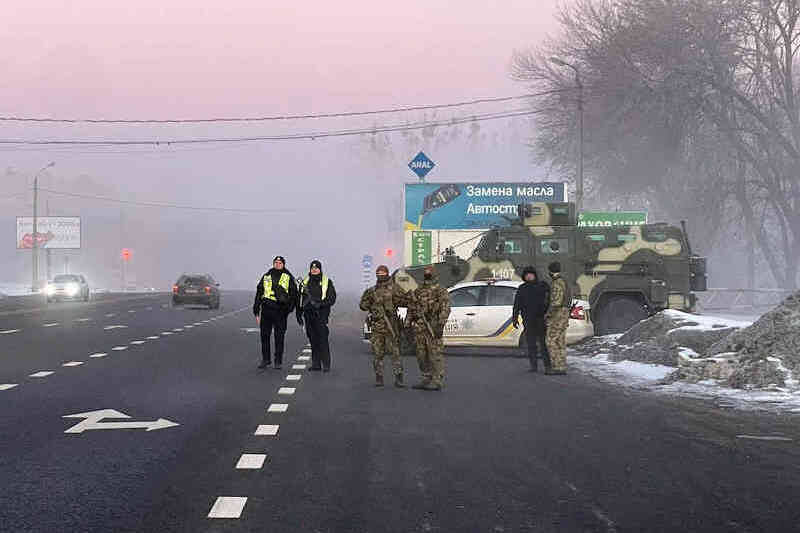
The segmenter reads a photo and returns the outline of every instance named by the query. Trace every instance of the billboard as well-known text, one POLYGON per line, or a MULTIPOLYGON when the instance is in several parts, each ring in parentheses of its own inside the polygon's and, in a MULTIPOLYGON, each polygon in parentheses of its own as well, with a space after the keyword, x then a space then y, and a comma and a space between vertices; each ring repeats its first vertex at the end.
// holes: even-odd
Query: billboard
POLYGON ((583 212, 578 214, 578 227, 600 227, 623 226, 642 225, 647 223, 647 212, 643 211, 632 211, 594 212, 583 212))
POLYGON ((525 182, 465 182, 461 183, 429 183, 405 185, 405 230, 456 230, 489 228, 495 225, 508 225, 510 218, 517 218, 517 204, 533 202, 562 202, 567 201, 566 183, 547 182, 543 183, 525 182))
MULTIPOLYGON (((44 216, 37 218, 37 243, 39 248, 46 249, 81 249, 81 222, 80 217, 44 216)), ((17 225, 16 244, 17 249, 33 249, 33 216, 17 216, 16 221, 17 225)))

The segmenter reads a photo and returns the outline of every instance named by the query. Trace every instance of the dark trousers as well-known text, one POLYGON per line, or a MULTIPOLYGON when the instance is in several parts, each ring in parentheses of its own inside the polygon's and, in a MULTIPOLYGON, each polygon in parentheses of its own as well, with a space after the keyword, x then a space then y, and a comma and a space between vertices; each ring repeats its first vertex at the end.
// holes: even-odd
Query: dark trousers
POLYGON ((287 327, 287 315, 278 309, 263 306, 261 310, 260 328, 262 355, 263 361, 269 363, 271 362, 271 352, 270 339, 273 328, 275 333, 275 364, 282 364, 284 348, 284 340, 287 327))
POLYGON ((330 368, 331 364, 331 360, 329 342, 329 330, 327 318, 323 317, 316 313, 304 311, 304 319, 307 336, 311 345, 312 354, 311 355, 313 368, 330 368))
POLYGON ((551 368, 551 363, 549 353, 546 345, 544 332, 533 326, 529 327, 526 323, 524 330, 526 337, 527 351, 531 366, 534 369, 538 368, 538 364, 537 360, 539 356, 539 352, 541 347, 541 357, 546 369, 551 368))

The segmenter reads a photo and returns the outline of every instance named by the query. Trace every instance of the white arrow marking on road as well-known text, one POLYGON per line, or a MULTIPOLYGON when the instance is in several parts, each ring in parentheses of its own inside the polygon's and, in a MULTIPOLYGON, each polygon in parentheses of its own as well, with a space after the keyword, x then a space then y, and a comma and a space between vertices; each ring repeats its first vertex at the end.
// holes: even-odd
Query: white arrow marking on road
POLYGON ((242 454, 236 466, 236 469, 261 469, 266 459, 266 454, 242 454))
POLYGON ((116 346, 111 349, 114 351, 120 351, 125 350, 129 347, 125 346, 116 346))
POLYGON ((148 336, 147 339, 150 340, 155 340, 159 339, 159 336, 148 336))
POLYGON ((84 363, 80 361, 73 361, 69 362, 62 364, 63 367, 73 367, 83 365, 84 363))
POLYGON ((18 386, 18 384, 0 384, 0 391, 8 390, 18 386))
POLYGON ((279 429, 279 425, 259 425, 256 430, 255 435, 260 436, 266 436, 264 435, 274 436, 278 434, 279 429))
POLYGON ((247 497, 218 497, 211 509, 208 515, 208 518, 240 518, 242 512, 247 500, 247 497))
POLYGON ((299 365, 294 365, 293 364, 292 369, 297 370, 302 370, 306 369, 306 367, 305 365, 301 365, 297 364, 299 365))
POLYGON ((301 379, 301 375, 297 374, 291 374, 287 375, 286 379, 290 381, 298 381, 301 379))
POLYGON ((86 419, 66 430, 65 433, 81 433, 88 430, 107 429, 146 429, 147 432, 180 425, 179 424, 162 418, 154 421, 110 422, 101 422, 103 418, 128 419, 131 417, 121 412, 111 409, 99 410, 69 415, 64 415, 63 418, 82 418, 86 419))
POLYGON ((288 408, 288 404, 271 404, 268 409, 268 412, 286 412, 288 408))
POLYGON ((100 358, 105 357, 109 354, 105 353, 96 353, 89 356, 91 358, 100 358))
POLYGON ((298 361, 308 361, 312 358, 309 356, 300 356, 299 358, 298 356, 298 361))
POLYGON ((29 377, 40 378, 46 377, 55 373, 52 371, 41 371, 30 375, 29 377))
POLYGON ((744 439, 758 440, 773 441, 792 441, 791 438, 776 436, 761 436, 741 435, 737 435, 737 438, 744 439))
POLYGON ((286 387, 282 387, 278 389, 278 394, 287 395, 292 395, 294 394, 296 389, 294 388, 286 387))
POLYGON ((145 343, 145 341, 141 340, 137 340, 129 342, 131 343, 129 344, 133 345, 140 345, 145 343))
POLYGON ((104 330, 109 330, 126 328, 129 326, 123 325, 111 325, 109 326, 104 327, 104 330))
POLYGON ((22 330, 16 329, 12 329, 10 330, 0 331, 0 335, 5 334, 10 334, 15 333, 20 331, 22 330))
POLYGON ((45 328, 58 326, 61 324, 57 323, 48 323, 43 325, 45 328))

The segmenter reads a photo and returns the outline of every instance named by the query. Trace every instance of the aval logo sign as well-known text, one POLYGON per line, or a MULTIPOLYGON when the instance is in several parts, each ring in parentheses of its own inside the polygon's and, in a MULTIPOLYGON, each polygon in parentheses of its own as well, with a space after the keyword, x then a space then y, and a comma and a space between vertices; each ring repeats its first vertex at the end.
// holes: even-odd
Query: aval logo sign
POLYGON ((494 183, 471 183, 405 184, 405 230, 456 229, 478 229, 489 228, 495 225, 507 225, 517 217, 517 206, 524 203, 537 202, 567 202, 566 184, 553 182, 537 183, 523 182, 519 183, 498 182, 494 183))
POLYGON ((421 150, 408 164, 409 168, 422 180, 435 166, 434 162, 427 157, 421 150))

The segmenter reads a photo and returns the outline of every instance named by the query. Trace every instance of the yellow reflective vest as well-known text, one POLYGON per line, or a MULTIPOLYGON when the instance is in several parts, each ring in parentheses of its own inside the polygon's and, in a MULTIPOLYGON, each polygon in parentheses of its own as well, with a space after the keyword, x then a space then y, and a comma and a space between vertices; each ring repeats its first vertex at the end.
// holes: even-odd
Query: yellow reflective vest
MULTIPOLYGON (((323 274, 321 280, 322 295, 321 298, 324 302, 327 293, 329 282, 329 280, 327 276, 323 274)), ((310 277, 306 276, 303 282, 307 294, 308 293, 307 289, 309 281, 310 281, 310 277)))
MULTIPOLYGON (((273 289, 272 275, 266 274, 262 280, 263 286, 263 298, 278 302, 273 289)), ((289 292, 290 277, 287 273, 282 273, 278 281, 278 285, 282 286, 288 295, 289 292)))

